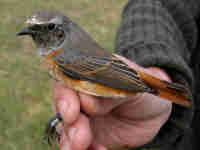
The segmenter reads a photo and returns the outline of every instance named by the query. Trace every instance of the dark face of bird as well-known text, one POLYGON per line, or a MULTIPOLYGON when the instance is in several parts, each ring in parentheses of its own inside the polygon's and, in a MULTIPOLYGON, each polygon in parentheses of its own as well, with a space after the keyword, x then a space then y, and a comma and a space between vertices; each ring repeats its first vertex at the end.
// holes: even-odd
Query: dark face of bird
POLYGON ((17 35, 21 36, 22 35, 30 35, 35 43, 39 53, 39 55, 45 55, 54 50, 58 48, 63 44, 67 34, 68 30, 67 28, 68 26, 71 22, 68 18, 61 14, 57 12, 51 11, 42 11, 38 12, 29 17, 26 22, 28 25, 28 27, 24 29, 17 33, 17 35))

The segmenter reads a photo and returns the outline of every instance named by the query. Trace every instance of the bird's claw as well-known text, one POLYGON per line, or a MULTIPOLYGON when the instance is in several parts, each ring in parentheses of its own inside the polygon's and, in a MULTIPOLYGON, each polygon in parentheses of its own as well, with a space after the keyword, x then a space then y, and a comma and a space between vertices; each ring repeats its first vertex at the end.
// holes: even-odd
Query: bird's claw
POLYGON ((62 121, 61 115, 58 113, 57 112, 56 116, 55 116, 51 119, 47 121, 44 135, 43 140, 44 143, 46 143, 46 140, 48 144, 51 145, 53 140, 57 139, 59 142, 60 138, 60 134, 56 131, 56 125, 60 122, 62 121))

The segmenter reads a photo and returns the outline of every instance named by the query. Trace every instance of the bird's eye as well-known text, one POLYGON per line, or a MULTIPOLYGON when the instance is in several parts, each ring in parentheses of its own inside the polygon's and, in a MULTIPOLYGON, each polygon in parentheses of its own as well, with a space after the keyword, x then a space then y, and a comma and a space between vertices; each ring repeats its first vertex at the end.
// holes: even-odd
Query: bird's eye
POLYGON ((50 31, 55 29, 55 24, 51 23, 48 25, 48 28, 50 31))

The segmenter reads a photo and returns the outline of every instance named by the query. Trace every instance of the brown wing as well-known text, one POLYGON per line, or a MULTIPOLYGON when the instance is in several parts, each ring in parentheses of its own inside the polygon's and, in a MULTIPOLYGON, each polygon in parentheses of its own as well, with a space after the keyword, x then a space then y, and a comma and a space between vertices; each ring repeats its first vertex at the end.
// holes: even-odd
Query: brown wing
POLYGON ((113 88, 120 89, 132 92, 148 92, 158 96, 169 100, 177 104, 182 105, 186 107, 191 107, 191 103, 189 102, 190 96, 188 89, 182 85, 161 80, 143 72, 137 71, 137 72, 133 69, 128 67, 128 66, 117 58, 113 56, 109 58, 105 58, 82 56, 74 58, 71 63, 65 63, 64 57, 61 53, 61 55, 57 55, 55 59, 57 64, 60 68, 63 73, 75 79, 89 81, 102 84, 113 88))
POLYGON ((57 64, 61 69, 63 73, 76 79, 89 81, 102 84, 113 88, 127 90, 127 91, 144 92, 155 93, 155 90, 154 90, 142 81, 140 79, 136 71, 135 70, 130 68, 124 63, 117 58, 113 56, 110 58, 102 58, 87 56, 81 56, 74 58, 73 57, 73 61, 69 63, 65 63, 64 58, 61 54, 60 56, 57 56, 55 60, 57 64))

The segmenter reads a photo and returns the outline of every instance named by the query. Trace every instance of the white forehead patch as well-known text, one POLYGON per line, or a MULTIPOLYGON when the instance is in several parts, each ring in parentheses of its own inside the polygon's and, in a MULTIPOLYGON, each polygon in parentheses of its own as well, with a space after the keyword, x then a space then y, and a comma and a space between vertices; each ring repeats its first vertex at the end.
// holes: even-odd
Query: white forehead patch
POLYGON ((62 21, 60 17, 55 17, 49 21, 46 21, 38 20, 36 15, 32 16, 31 17, 27 19, 26 23, 29 24, 39 24, 37 25, 41 24, 50 23, 62 24, 62 21))
POLYGON ((29 24, 43 24, 44 22, 38 20, 36 15, 32 16, 31 17, 27 19, 26 23, 29 24))

